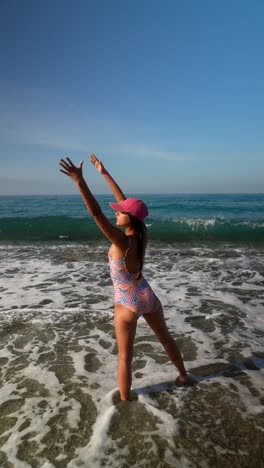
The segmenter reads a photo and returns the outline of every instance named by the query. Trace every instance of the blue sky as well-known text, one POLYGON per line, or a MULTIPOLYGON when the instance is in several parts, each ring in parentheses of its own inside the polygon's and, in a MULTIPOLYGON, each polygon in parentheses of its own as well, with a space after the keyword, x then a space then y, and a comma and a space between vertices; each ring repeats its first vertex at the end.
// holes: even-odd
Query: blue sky
POLYGON ((54 194, 77 193, 73 182, 58 171, 58 158, 69 155, 76 162, 86 158, 84 173, 93 193, 109 193, 104 181, 87 160, 90 151, 99 156, 126 193, 207 193, 264 192, 264 62, 263 58, 264 40, 264 3, 260 0, 188 0, 184 2, 176 0, 44 0, 1 0, 0 5, 0 161, 1 165, 0 194, 54 194))

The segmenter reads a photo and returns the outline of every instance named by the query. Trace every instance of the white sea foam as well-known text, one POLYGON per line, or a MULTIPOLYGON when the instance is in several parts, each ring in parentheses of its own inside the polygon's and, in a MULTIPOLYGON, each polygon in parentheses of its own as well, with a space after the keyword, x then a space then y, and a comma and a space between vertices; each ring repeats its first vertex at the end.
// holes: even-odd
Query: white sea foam
MULTIPOLYGON (((19 252, 17 247, 7 247, 0 263, 0 319, 4 334, 1 342, 2 387, 0 392, 0 405, 11 405, 7 416, 15 418, 14 424, 3 432, 8 437, 1 447, 9 462, 22 467, 31 465, 18 457, 25 439, 38 445, 36 456, 41 466, 54 466, 45 449, 51 442, 52 421, 60 421, 65 426, 60 444, 61 450, 53 460, 67 460, 67 466, 116 466, 131 458, 130 447, 133 442, 127 434, 127 445, 120 444, 120 435, 116 436, 113 421, 119 421, 120 425, 125 417, 151 448, 149 454, 158 460, 161 449, 167 464, 180 463, 180 466, 194 466, 192 456, 177 446, 186 417, 188 394, 193 405, 197 398, 197 408, 202 407, 210 415, 209 401, 215 391, 226 395, 226 404, 235 401, 234 409, 247 424, 248 418, 256 418, 261 415, 260 395, 264 392, 263 367, 263 256, 246 253, 242 249, 234 255, 198 247, 185 252, 183 249, 164 248, 162 252, 151 248, 146 262, 145 273, 164 306, 167 323, 184 354, 187 367, 190 371, 195 385, 189 388, 176 388, 172 385, 176 375, 173 365, 167 362, 159 342, 153 340, 153 334, 143 318, 138 323, 133 373, 133 388, 138 401, 132 402, 130 413, 118 401, 116 385, 117 350, 114 337, 112 287, 106 263, 106 249, 96 249, 97 256, 81 258, 78 244, 45 250, 40 246, 19 252), (80 442, 68 459, 67 437, 76 437, 80 442), (146 411, 142 427, 135 428, 142 411, 146 411), (84 415, 92 433, 85 433, 84 415)), ((209 438, 210 429, 205 427, 199 431, 209 438)), ((224 439, 219 441, 219 453, 225 450, 224 439)), ((144 466, 144 459, 136 459, 137 466, 144 466)), ((257 419, 255 428, 260 426, 257 419)), ((195 420, 189 424, 199 424, 195 420)))
POLYGON ((76 450, 77 457, 69 464, 69 468, 73 468, 77 465, 78 466, 89 466, 98 467, 102 466, 100 459, 104 457, 104 450, 107 445, 111 445, 107 432, 113 415, 116 409, 116 408, 113 404, 109 407, 105 407, 98 417, 96 422, 93 428, 93 433, 91 438, 88 444, 84 447, 76 450))

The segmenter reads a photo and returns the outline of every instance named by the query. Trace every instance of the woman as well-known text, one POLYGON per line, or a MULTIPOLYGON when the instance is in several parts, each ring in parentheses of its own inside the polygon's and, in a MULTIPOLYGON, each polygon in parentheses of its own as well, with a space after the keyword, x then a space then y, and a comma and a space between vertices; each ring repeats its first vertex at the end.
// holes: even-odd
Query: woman
POLYGON ((164 318, 162 306, 142 274, 145 252, 147 244, 147 235, 145 225, 143 221, 148 214, 147 206, 140 200, 133 198, 127 199, 119 187, 94 154, 90 154, 91 162, 105 178, 118 203, 110 203, 111 208, 116 211, 116 224, 118 228, 114 226, 102 212, 101 208, 89 189, 83 177, 82 171, 83 161, 76 168, 69 158, 59 160, 61 167, 60 171, 67 175, 76 183, 81 195, 88 210, 103 233, 112 244, 109 251, 109 258, 110 270, 115 292, 115 310, 114 314, 115 330, 119 354, 118 358, 118 382, 121 400, 129 400, 132 380, 132 373, 131 369, 133 354, 134 341, 138 318, 142 315, 152 329, 163 346, 168 356, 179 371, 178 383, 183 385, 187 384, 187 375, 181 354, 167 328, 164 318))

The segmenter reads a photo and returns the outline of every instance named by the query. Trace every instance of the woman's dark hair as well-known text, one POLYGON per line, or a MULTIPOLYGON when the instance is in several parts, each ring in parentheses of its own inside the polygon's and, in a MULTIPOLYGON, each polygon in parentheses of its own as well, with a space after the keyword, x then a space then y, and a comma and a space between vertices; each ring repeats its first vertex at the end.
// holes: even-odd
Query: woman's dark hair
POLYGON ((131 222, 131 226, 137 231, 138 235, 138 241, 139 239, 138 246, 138 252, 140 260, 140 273, 143 269, 144 257, 147 241, 147 229, 143 221, 140 220, 132 215, 128 213, 126 213, 129 217, 131 222))

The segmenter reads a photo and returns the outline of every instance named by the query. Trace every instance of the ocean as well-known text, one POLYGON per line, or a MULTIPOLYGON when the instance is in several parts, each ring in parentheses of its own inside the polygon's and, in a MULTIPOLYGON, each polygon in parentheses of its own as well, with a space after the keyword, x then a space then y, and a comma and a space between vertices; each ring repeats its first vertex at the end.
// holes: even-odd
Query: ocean
MULTIPOLYGON (((143 318, 138 321, 133 367, 132 402, 120 402, 117 386, 117 351, 113 321, 113 291, 107 260, 109 244, 94 224, 79 196, 26 196, 0 197, 0 468, 149 467, 167 468, 216 467, 264 467, 264 315, 264 194, 204 195, 178 194, 174 195, 138 195, 148 204, 149 216, 146 221, 150 238, 143 272, 163 304, 167 324, 182 353, 191 381, 187 387, 177 387, 175 380, 177 372, 143 318)), ((98 200, 107 216, 114 222, 113 213, 108 204, 114 198, 109 195, 98 195, 98 200)))

